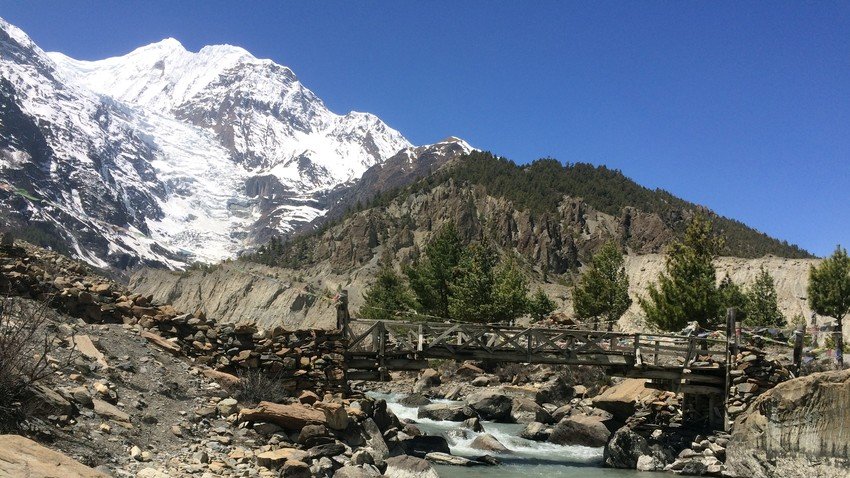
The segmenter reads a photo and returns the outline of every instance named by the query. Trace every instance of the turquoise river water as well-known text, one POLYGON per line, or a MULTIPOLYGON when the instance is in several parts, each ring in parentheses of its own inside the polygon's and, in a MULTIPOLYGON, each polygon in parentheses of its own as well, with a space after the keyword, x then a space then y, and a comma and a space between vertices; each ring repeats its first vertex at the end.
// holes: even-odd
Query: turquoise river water
MULTIPOLYGON (((528 440, 518 437, 524 425, 483 422, 485 431, 491 434, 513 452, 508 455, 495 455, 503 464, 492 468, 487 466, 471 467, 437 466, 437 470, 442 478, 472 478, 489 477, 512 478, 517 477, 574 478, 640 478, 658 477, 658 473, 651 473, 601 468, 603 449, 579 446, 564 446, 528 440)), ((470 448, 471 441, 478 435, 468 430, 460 431, 459 422, 435 421, 417 418, 417 408, 406 407, 398 403, 402 395, 370 393, 371 397, 387 399, 388 407, 401 419, 412 419, 423 432, 433 435, 440 435, 447 438, 452 454, 473 458, 482 455, 481 451, 470 448)))

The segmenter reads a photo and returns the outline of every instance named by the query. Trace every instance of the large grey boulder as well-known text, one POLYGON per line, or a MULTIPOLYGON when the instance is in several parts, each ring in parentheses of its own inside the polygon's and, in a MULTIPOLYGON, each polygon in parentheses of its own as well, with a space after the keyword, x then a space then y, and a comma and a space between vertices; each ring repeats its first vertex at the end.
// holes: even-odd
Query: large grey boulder
POLYGON ((471 448, 475 449, 503 454, 507 454, 512 452, 508 448, 496 439, 492 434, 484 433, 475 438, 470 445, 471 448))
POLYGON ((387 468, 384 474, 385 478, 440 478, 433 466, 426 460, 412 456, 400 455, 401 456, 392 457, 386 460, 387 468))
POLYGON ((398 401, 400 404, 407 407, 418 407, 426 405, 431 404, 431 400, 421 394, 415 393, 408 395, 398 401))
POLYGON ((334 478, 372 478, 382 476, 373 466, 358 466, 348 465, 336 470, 333 475, 334 478))
POLYGON ((476 412, 465 404, 447 403, 434 403, 436 404, 427 405, 419 408, 417 417, 421 419, 429 419, 439 421, 462 421, 476 416, 476 412))
POLYGON ((585 415, 574 415, 565 418, 555 425, 549 439, 550 442, 561 445, 579 445, 593 447, 603 447, 608 443, 611 433, 604 423, 604 417, 585 415))
POLYGON ((850 461, 850 450, 847 425, 850 420, 850 370, 818 373, 790 380, 780 384, 756 398, 746 411, 736 419, 731 439, 726 450, 726 471, 733 476, 745 476, 749 478, 762 478, 783 476, 846 477, 850 461))
POLYGON ((552 430, 542 423, 538 422, 531 422, 520 433, 520 437, 530 440, 539 441, 547 441, 551 434, 552 430))
POLYGON ((611 413, 618 422, 623 423, 636 412, 637 403, 654 397, 657 393, 655 390, 646 388, 646 380, 640 379, 625 379, 619 383, 610 387, 592 399, 593 406, 611 413))
POLYGON ((428 454, 433 452, 450 453, 449 445, 446 439, 441 436, 433 435, 423 435, 419 436, 409 436, 399 439, 398 445, 404 454, 424 458, 428 454))
POLYGON ((513 399, 511 413, 512 421, 516 423, 524 423, 524 424, 536 422, 547 423, 552 423, 552 417, 548 411, 531 399, 523 397, 518 397, 513 399))
POLYGON ((485 390, 471 394, 467 397, 466 402, 470 407, 477 412, 482 419, 500 422, 507 422, 511 421, 511 412, 513 408, 513 399, 502 392, 491 390, 485 390))

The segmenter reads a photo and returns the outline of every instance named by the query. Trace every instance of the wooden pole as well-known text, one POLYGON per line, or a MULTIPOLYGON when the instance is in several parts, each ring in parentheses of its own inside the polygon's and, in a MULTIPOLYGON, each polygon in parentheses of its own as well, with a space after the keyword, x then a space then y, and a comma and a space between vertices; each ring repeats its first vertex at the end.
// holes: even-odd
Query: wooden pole
POLYGON ((804 342, 805 328, 804 324, 797 327, 794 334, 793 364, 795 369, 795 374, 799 376, 800 370, 802 363, 802 354, 804 342))

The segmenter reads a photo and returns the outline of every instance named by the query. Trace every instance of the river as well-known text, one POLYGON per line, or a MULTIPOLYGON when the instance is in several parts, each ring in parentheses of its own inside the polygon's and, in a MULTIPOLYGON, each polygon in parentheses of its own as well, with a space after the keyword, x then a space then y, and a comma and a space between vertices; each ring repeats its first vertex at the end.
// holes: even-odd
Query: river
MULTIPOLYGON (((601 468, 603 449, 579 446, 564 446, 528 440, 519 437, 519 433, 525 425, 482 422, 486 432, 491 434, 514 453, 508 455, 490 454, 497 457, 503 463, 497 467, 482 466, 474 467, 464 467, 437 465, 436 469, 442 478, 477 478, 490 477, 511 478, 515 477, 576 478, 605 478, 638 477, 649 478, 658 474, 633 471, 601 468)), ((417 408, 403 406, 397 402, 403 395, 391 394, 368 393, 372 397, 386 400, 389 408, 401 419, 414 419, 418 428, 427 434, 444 436, 448 441, 452 454, 472 458, 483 455, 482 451, 473 449, 469 446, 478 434, 467 430, 460 431, 459 422, 439 421, 417 418, 417 408)), ((438 400, 434 402, 449 402, 444 400, 438 400)))

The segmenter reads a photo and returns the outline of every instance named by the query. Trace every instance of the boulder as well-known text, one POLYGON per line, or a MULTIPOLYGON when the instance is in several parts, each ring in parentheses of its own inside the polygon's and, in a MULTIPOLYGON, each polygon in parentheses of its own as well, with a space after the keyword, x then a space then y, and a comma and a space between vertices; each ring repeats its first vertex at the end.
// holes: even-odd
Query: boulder
POLYGON ((415 393, 420 393, 425 390, 431 388, 438 386, 441 384, 440 374, 434 369, 424 369, 414 386, 412 391, 415 393))
POLYGON ((328 425, 326 415, 322 410, 312 409, 300 404, 293 404, 289 405, 279 404, 263 401, 255 409, 242 409, 239 415, 240 421, 261 422, 268 422, 276 424, 288 430, 300 430, 305 426, 311 424, 317 424, 328 425))
POLYGON ((602 447, 607 444, 611 433, 604 423, 603 417, 584 415, 574 415, 565 418, 555 425, 549 438, 550 442, 561 445, 579 445, 593 447, 602 447))
POLYGON ((628 427, 622 427, 614 433, 610 440, 605 446, 603 456, 603 460, 606 466, 614 468, 635 469, 640 458, 650 454, 650 450, 646 440, 628 427))
POLYGON ((480 450, 493 452, 503 454, 508 454, 512 452, 494 437, 494 436, 488 433, 484 433, 475 438, 470 445, 471 448, 480 450))
POLYGON ((641 455, 638 459, 636 463, 636 469, 639 471, 662 471, 666 465, 656 457, 652 455, 641 455))
POLYGON ((518 423, 531 423, 535 422, 548 423, 552 423, 552 416, 541 406, 534 401, 530 399, 522 397, 518 397, 513 399, 512 403, 511 416, 513 422, 518 423))
POLYGON ((226 417, 236 413, 238 410, 238 403, 236 399, 231 398, 227 398, 220 401, 217 405, 217 409, 221 416, 226 417))
POLYGON ((485 432, 483 425, 481 423, 479 418, 475 417, 474 418, 470 418, 462 422, 461 426, 470 430, 477 433, 485 432))
POLYGON ((410 456, 402 455, 400 456, 392 457, 386 460, 387 467, 384 476, 387 478, 440 478, 438 474, 434 468, 427 460, 410 456))
POLYGON ((400 422, 394 413, 388 409, 386 401, 382 399, 374 402, 372 415, 375 422, 382 432, 385 432, 391 428, 401 428, 400 422))
POLYGON ((410 436, 399 440, 398 444, 404 454, 424 458, 428 453, 437 452, 449 454, 450 452, 448 442, 442 436, 432 435, 421 435, 419 436, 410 436))
POLYGON ((513 408, 513 401, 510 397, 499 391, 485 390, 471 394, 467 397, 466 402, 482 419, 500 422, 507 422, 511 420, 511 412, 513 408))
POLYGON ((336 430, 344 430, 348 427, 350 419, 343 405, 338 403, 318 402, 313 405, 324 413, 327 426, 331 429, 336 430))
POLYGON ((282 478, 311 478, 312 476, 309 465, 301 461, 293 460, 287 460, 285 463, 279 477, 282 478))
POLYGON ((456 375, 469 378, 478 376, 484 374, 484 370, 477 366, 468 362, 464 362, 456 371, 456 375))
POLYGON ((437 421, 462 421, 476 416, 476 412, 464 404, 448 403, 436 403, 420 407, 416 416, 421 419, 429 419, 437 421))
POLYGON ((47 448, 29 439, 15 435, 0 435, 0 478, 15 478, 20 477, 43 478, 110 478, 109 475, 88 467, 63 454, 47 448))
POLYGON ((406 396, 398 401, 400 404, 407 407, 418 407, 430 404, 431 400, 421 394, 414 393, 406 396))
POLYGON ((645 387, 646 380, 640 379, 626 379, 621 382, 610 387, 600 394, 595 397, 591 400, 594 407, 604 410, 612 414, 617 421, 623 423, 636 412, 636 402, 655 396, 656 392, 645 387))
POLYGON ((306 451, 310 459, 315 459, 323 457, 333 457, 345 453, 346 447, 341 443, 334 442, 315 446, 306 451))
POLYGON ((273 469, 279 468, 288 461, 305 461, 308 457, 308 453, 305 451, 292 448, 282 448, 275 450, 269 451, 257 454, 255 457, 258 465, 273 469))
POLYGON ((574 390, 562 377, 554 377, 540 386, 537 396, 535 400, 540 403, 554 403, 558 404, 567 402, 573 398, 574 394, 574 390))
POLYGON ((36 411, 45 415, 72 415, 74 410, 73 405, 61 395, 45 385, 37 384, 31 387, 32 395, 32 399, 31 403, 35 406, 36 411))
POLYGON ((751 478, 763 478, 777 476, 845 477, 850 463, 850 449, 848 445, 847 425, 850 421, 850 370, 816 373, 781 383, 757 397, 749 407, 736 420, 731 438, 726 449, 726 471, 733 476, 745 476, 751 478))
POLYGON ((368 467, 348 465, 336 470, 333 475, 334 478, 366 478, 379 477, 380 473, 373 467, 368 467))
POLYGON ((531 422, 520 433, 520 437, 530 440, 539 441, 547 441, 552 431, 545 424, 538 422, 531 422))
POLYGON ((370 452, 373 457, 374 464, 382 464, 389 455, 389 449, 382 435, 381 431, 373 419, 368 418, 361 423, 361 424, 366 443, 370 452))
POLYGON ((310 447, 320 444, 326 443, 334 440, 331 439, 327 429, 324 425, 306 425, 301 430, 296 441, 300 444, 310 447))
POLYGON ((567 404, 560 407, 551 412, 552 419, 555 424, 560 421, 567 416, 571 414, 573 409, 572 405, 567 404))

